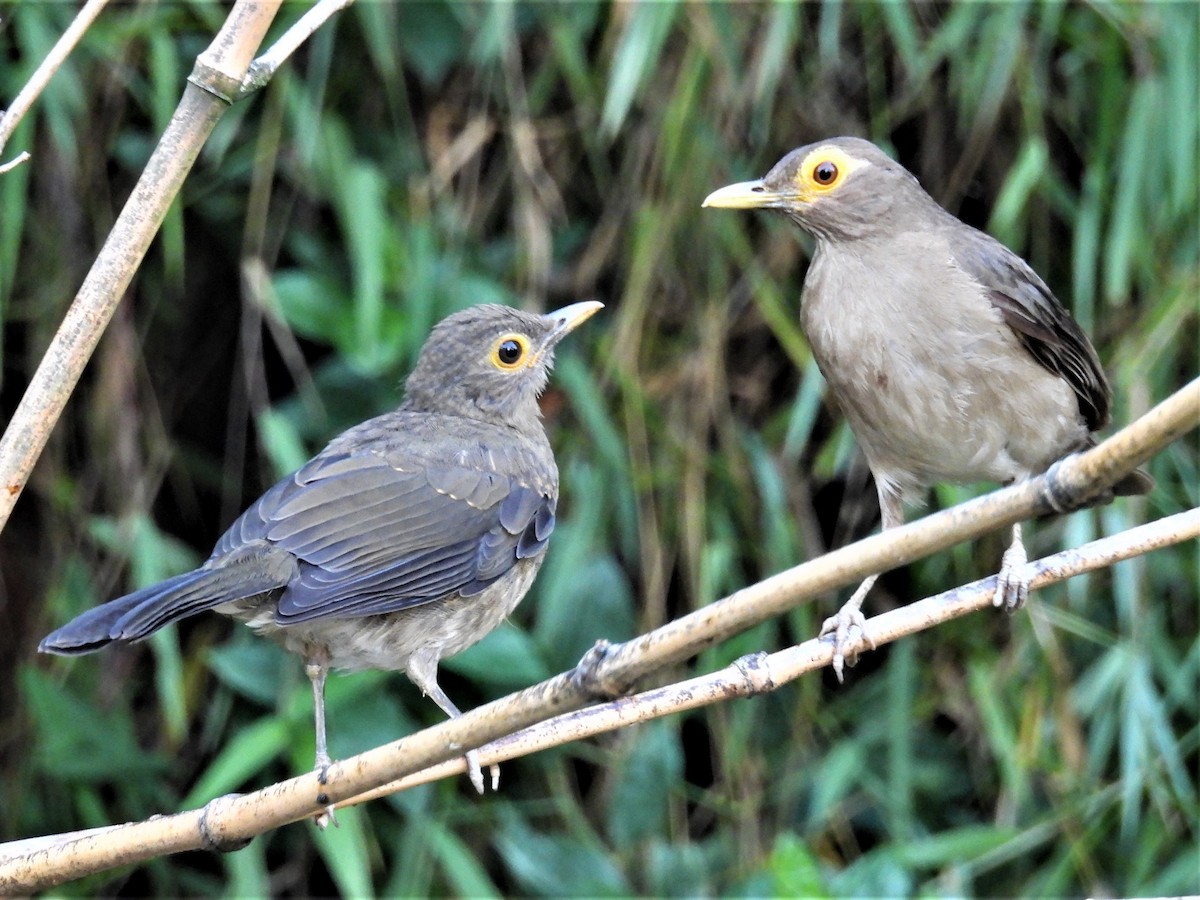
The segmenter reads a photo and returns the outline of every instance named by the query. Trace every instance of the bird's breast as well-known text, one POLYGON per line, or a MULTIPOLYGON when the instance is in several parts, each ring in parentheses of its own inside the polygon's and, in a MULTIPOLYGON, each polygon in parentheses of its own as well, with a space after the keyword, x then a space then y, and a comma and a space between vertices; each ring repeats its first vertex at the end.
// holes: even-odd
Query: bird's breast
POLYGON ((1009 480, 1035 474, 1087 437, 1069 384, 1040 366, 1019 343, 977 283, 953 264, 946 248, 935 241, 912 239, 891 246, 835 247, 820 243, 806 278, 800 318, 816 360, 874 471, 911 490, 940 481, 1009 480))

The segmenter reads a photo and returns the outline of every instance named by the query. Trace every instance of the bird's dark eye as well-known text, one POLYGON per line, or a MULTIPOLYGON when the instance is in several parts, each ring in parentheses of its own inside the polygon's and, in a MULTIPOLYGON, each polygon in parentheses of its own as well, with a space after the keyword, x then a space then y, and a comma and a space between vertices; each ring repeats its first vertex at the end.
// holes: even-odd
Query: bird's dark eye
POLYGON ((829 161, 824 161, 817 164, 814 168, 812 174, 813 180, 818 184, 824 186, 828 186, 835 182, 838 176, 838 169, 836 165, 829 161))
POLYGON ((495 345, 491 354, 491 361, 498 369, 515 369, 521 364, 526 355, 528 348, 528 341, 523 335, 513 334, 502 337, 495 345))

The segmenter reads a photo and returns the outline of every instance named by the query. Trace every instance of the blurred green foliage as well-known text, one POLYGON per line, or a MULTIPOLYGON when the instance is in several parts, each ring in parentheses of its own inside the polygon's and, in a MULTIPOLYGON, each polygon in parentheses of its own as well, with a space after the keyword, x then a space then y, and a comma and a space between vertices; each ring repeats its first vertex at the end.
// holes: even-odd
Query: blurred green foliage
MULTIPOLYGON (((0 543, 0 766, 6 774, 0 833, 5 839, 142 818, 307 770, 312 756, 311 699, 298 662, 217 617, 200 617, 138 646, 75 660, 36 658, 38 637, 85 608, 195 563, 242 506, 343 427, 389 407, 431 324, 456 308, 487 300, 541 308, 595 296, 609 306, 565 348, 544 407, 562 468, 561 520, 544 573, 510 625, 446 664, 448 692, 466 708, 572 665, 596 638, 623 639, 871 529, 874 498, 846 427, 827 403, 796 319, 808 245, 785 222, 698 209, 712 188, 761 174, 788 149, 829 134, 863 134, 892 150, 948 208, 1024 253, 1094 337, 1116 387, 1116 421, 1127 421, 1195 376, 1197 354, 1200 7, 1192 3, 781 3, 360 3, 318 33, 267 89, 222 119, 111 326, 0 543)), ((1167 549, 1036 595, 1026 615, 971 617, 866 656, 844 687, 814 676, 772 695, 681 716, 505 765, 501 792, 478 799, 464 780, 428 786, 339 815, 341 829, 284 828, 227 857, 186 854, 63 888, 68 893, 250 895, 1173 895, 1198 893, 1197 547, 1167 549)), ((0 179, 1 404, 10 412, 176 103, 189 68, 224 16, 218 4, 184 0, 107 8, 8 145, 35 157, 0 179)), ((344 757, 438 720, 435 709, 400 676, 368 673, 330 679, 331 750, 344 757)), ((1154 494, 1034 526, 1031 551, 1043 554, 1198 502, 1195 435, 1153 460, 1154 494)), ((69 4, 0 4, 0 103, 13 98, 71 17, 69 4)), ((878 609, 995 572, 1003 534, 886 576, 870 602, 878 609)), ((696 670, 810 636, 837 600, 833 596, 703 654, 696 670)), ((934 501, 947 506, 974 491, 945 487, 934 501)), ((276 34, 305 7, 285 5, 276 34)))

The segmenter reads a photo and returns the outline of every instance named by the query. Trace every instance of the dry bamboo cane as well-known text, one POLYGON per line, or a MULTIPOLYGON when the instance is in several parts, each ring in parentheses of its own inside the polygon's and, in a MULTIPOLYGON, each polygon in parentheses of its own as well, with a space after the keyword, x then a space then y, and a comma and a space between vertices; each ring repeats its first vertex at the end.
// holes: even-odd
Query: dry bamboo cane
POLYGON ((223 113, 240 94, 242 81, 282 0, 238 0, 213 42, 198 58, 179 105, 52 340, 0 442, 0 530, 6 523, 36 462, 117 305, 131 281, 208 136, 223 113))

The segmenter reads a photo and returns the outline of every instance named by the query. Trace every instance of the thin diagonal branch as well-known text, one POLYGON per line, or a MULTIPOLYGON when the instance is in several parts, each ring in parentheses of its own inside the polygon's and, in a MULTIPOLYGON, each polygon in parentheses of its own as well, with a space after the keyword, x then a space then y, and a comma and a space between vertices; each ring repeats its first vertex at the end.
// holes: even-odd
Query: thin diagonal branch
POLYGON ((231 101, 224 88, 237 89, 282 0, 238 0, 210 46, 199 57, 177 109, 39 365, 0 442, 0 530, 4 526, 28 480, 32 470, 119 301, 133 277, 209 134, 231 101))
POLYGON ((0 175, 4 174, 14 169, 30 159, 32 155, 27 151, 23 151, 7 163, 0 164, 0 175))
POLYGON ((311 8, 273 44, 269 50, 254 60, 241 82, 239 94, 240 99, 260 89, 271 79, 278 68, 314 33, 332 16, 350 6, 355 0, 319 0, 316 4, 311 8))
MULTIPOLYGON (((2 154, 7 142, 23 118, 85 32, 108 2, 108 0, 88 0, 16 97, 9 108, 0 115, 0 154, 2 154)), ((0 166, 0 175, 29 158, 28 152, 23 152, 10 162, 0 166)))
MULTIPOLYGON (((754 654, 716 672, 568 713, 507 736, 478 749, 481 765, 498 763, 649 720, 736 698, 772 691, 813 670, 829 665, 834 648, 828 640, 812 639, 772 654, 754 654)), ((1200 509, 1192 509, 1026 564, 1033 589, 1041 588, 1171 545, 1200 537, 1200 509)), ((997 578, 993 576, 914 602, 868 619, 866 631, 878 647, 973 612, 992 609, 997 578)), ((355 805, 467 771, 461 756, 339 803, 338 808, 355 805)))

